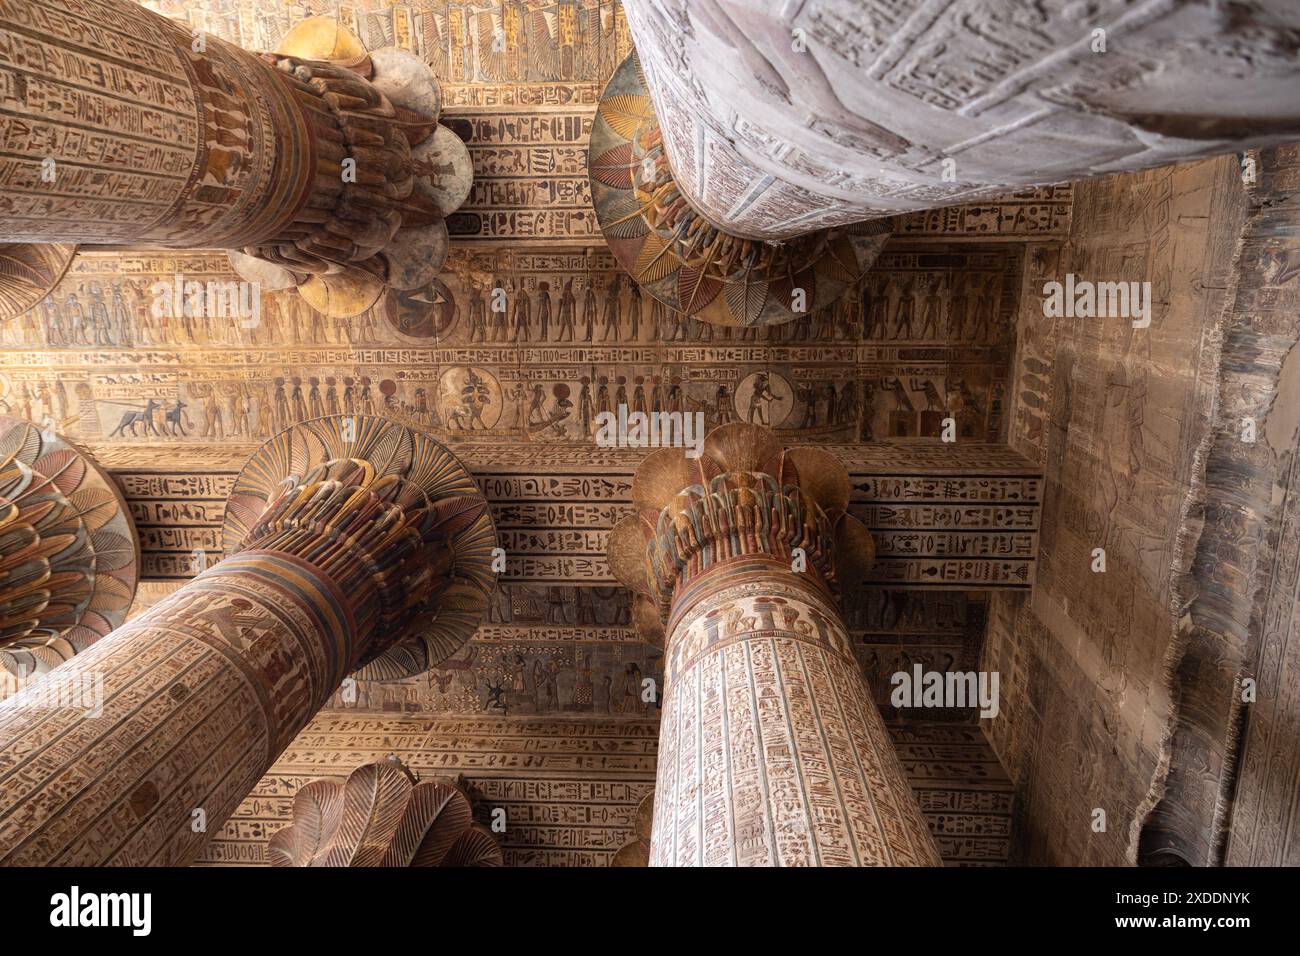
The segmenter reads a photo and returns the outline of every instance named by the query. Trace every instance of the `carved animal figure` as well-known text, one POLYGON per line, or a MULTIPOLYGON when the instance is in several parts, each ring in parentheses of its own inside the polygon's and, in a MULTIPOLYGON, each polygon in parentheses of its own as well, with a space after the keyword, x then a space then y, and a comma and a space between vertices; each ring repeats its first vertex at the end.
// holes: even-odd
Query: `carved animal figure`
POLYGON ((940 411, 944 410, 944 402, 932 380, 926 379, 922 384, 922 390, 926 405, 925 406, 925 411, 940 411))
POLYGON ((185 403, 177 399, 173 407, 166 411, 164 429, 169 434, 174 435, 178 434, 183 435, 187 434, 183 425, 185 403))
POLYGON ((131 437, 138 437, 137 426, 143 425, 146 437, 150 434, 159 435, 158 430, 154 424, 154 414, 159 404, 155 399, 148 399, 144 409, 131 411, 124 413, 117 427, 111 432, 109 437, 114 437, 120 434, 125 436, 125 430, 129 428, 131 437))

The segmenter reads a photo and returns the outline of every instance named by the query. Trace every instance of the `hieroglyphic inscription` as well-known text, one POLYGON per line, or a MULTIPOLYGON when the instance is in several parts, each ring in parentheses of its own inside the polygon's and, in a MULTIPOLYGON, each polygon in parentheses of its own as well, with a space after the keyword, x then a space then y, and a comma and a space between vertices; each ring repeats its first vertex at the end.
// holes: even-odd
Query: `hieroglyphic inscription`
MULTIPOLYGON (((1035 466, 1004 447, 967 443, 939 447, 905 444, 873 446, 870 455, 850 446, 833 446, 850 468, 851 510, 871 528, 879 554, 869 580, 893 587, 982 588, 1029 588, 1033 583, 1041 479, 1035 466)), ((506 448, 481 445, 462 450, 492 507, 493 516, 509 556, 503 582, 554 586, 614 584, 604 560, 606 535, 630 503, 632 474, 639 454, 625 451, 580 471, 576 465, 591 456, 569 456, 559 448, 525 459, 506 448), (508 471, 500 463, 516 459, 508 471)), ((220 555, 214 538, 238 456, 219 470, 183 472, 164 448, 149 449, 158 462, 149 469, 118 464, 135 458, 120 446, 93 446, 117 451, 101 455, 121 483, 142 533, 142 567, 145 578, 181 579, 192 575, 196 549, 211 563, 220 555)))
POLYGON ((889 730, 900 759, 946 865, 967 866, 1005 865, 1010 852, 1014 790, 979 728, 972 724, 934 723, 890 723, 889 730))
MULTIPOLYGON (((1221 583, 1210 588, 1198 580, 1181 596, 1172 589, 1178 570, 1192 560, 1187 550, 1200 536, 1198 493, 1217 396, 1227 292, 1240 280, 1234 273, 1244 194, 1238 162, 1228 158, 1077 182, 1069 241, 1034 243, 1027 251, 1010 425, 1012 447, 1046 466, 1036 590, 1028 603, 1012 595, 994 595, 982 669, 1001 673, 1002 713, 985 723, 991 741, 1023 796, 1017 838, 1019 858, 1029 864, 1120 865, 1138 860, 1140 832, 1154 824, 1184 845, 1211 840, 1215 798, 1201 795, 1179 809, 1180 777, 1198 786, 1217 777, 1217 745, 1169 762, 1171 706, 1182 694, 1170 684, 1182 619, 1193 595, 1223 587, 1220 570, 1208 573, 1221 583), (1081 278, 1149 282, 1154 305, 1149 329, 1122 318, 1050 318, 1043 308, 1044 284, 1072 273, 1081 278), (1089 831, 1089 814, 1100 805, 1113 807, 1105 833, 1089 831), (1171 813, 1151 815, 1162 793, 1171 797, 1171 813), (1098 548, 1105 557, 1105 573, 1097 573, 1098 548)), ((1249 500, 1237 485, 1250 470, 1251 447, 1238 442, 1236 422, 1223 426, 1232 432, 1231 501, 1249 500)), ((1200 714, 1229 714, 1229 690, 1192 708, 1200 714)), ((1235 566, 1226 547, 1213 547, 1209 567, 1235 566)), ((1214 674, 1227 657, 1214 649, 1200 669, 1214 674)), ((1244 535, 1235 505, 1227 509, 1233 541, 1244 535)), ((1254 379, 1233 397, 1272 395, 1254 379)), ((1216 631, 1232 616, 1215 609, 1216 631)), ((1236 583, 1225 590, 1245 594, 1252 588, 1236 583)), ((1258 544, 1252 538, 1250 564, 1258 560, 1258 544)))
POLYGON ((0 407, 26 417, 51 415, 74 439, 120 443, 159 441, 205 445, 256 441, 307 417, 343 411, 383 412, 455 441, 501 440, 594 447, 598 414, 618 410, 704 414, 707 426, 738 420, 766 424, 811 443, 916 439, 938 444, 948 421, 957 442, 1001 441, 1013 314, 1018 303, 1020 258, 1014 246, 888 246, 860 294, 785 326, 733 331, 679 315, 636 293, 606 252, 454 249, 433 297, 391 294, 353 320, 326 319, 297 296, 264 292, 255 321, 229 316, 173 314, 156 307, 185 284, 234 280, 222 253, 81 253, 47 300, 0 330, 15 348, 0 363, 0 407))
MULTIPOLYGON (((419 776, 463 773, 483 822, 489 822, 491 809, 504 808, 508 825, 500 837, 507 866, 605 866, 616 851, 631 838, 637 805, 653 788, 658 724, 653 721, 541 721, 525 718, 453 718, 326 710, 302 733, 213 838, 202 861, 212 865, 266 865, 265 845, 271 834, 289 822, 293 796, 303 784, 320 777, 345 775, 361 763, 395 754, 419 776), (641 753, 637 760, 573 771, 565 755, 595 746, 641 753), (527 741, 536 742, 534 759, 522 764, 506 755, 527 741)), ((978 730, 947 725, 890 723, 888 730, 903 754, 910 783, 947 865, 1006 862, 993 854, 1006 840, 996 835, 1011 811, 1011 794, 978 730), (925 754, 921 745, 932 740, 946 746, 943 756, 925 754)))
POLYGON ((1016 239, 1058 237, 1068 236, 1074 187, 1070 184, 1043 187, 1010 195, 996 202, 946 206, 897 216, 893 221, 895 233, 902 236, 967 236, 973 239, 1016 239))

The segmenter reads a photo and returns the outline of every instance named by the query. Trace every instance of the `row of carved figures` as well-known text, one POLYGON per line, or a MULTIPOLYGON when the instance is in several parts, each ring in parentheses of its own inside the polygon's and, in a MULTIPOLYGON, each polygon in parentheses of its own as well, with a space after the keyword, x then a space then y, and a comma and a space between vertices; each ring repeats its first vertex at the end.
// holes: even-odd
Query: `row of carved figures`
POLYGON ((258 314, 216 314, 222 310, 198 310, 192 315, 156 308, 151 281, 134 277, 105 277, 65 283, 35 308, 0 328, 8 344, 57 348, 131 348, 181 346, 365 345, 393 339, 383 329, 422 339, 433 328, 441 340, 463 322, 462 336, 469 344, 540 343, 601 344, 696 342, 758 342, 771 343, 864 341, 993 343, 1006 335, 999 274, 934 274, 912 278, 905 275, 868 275, 860 300, 851 297, 782 325, 750 328, 715 326, 673 310, 621 275, 566 278, 563 282, 518 278, 469 279, 462 293, 439 281, 432 287, 443 301, 420 305, 424 311, 412 317, 409 296, 400 307, 386 299, 350 318, 323 315, 294 293, 260 293, 258 314))

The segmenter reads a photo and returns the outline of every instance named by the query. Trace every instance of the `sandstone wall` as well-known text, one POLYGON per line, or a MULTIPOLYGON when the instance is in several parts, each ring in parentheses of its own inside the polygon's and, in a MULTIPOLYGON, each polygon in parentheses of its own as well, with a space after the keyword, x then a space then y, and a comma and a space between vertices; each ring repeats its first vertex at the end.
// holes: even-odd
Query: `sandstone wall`
POLYGON ((985 724, 991 740, 1017 786, 1022 808, 1016 842, 1019 858, 1035 864, 1119 864, 1136 861, 1139 827, 1161 792, 1174 708, 1172 673, 1183 649, 1175 631, 1175 569, 1186 565, 1195 542, 1195 517, 1187 521, 1205 451, 1219 376, 1221 332, 1247 196, 1233 157, 1079 183, 1070 238, 1028 250, 1009 441, 1047 469, 1038 582, 1031 598, 993 597, 984 666, 1002 674, 1003 708, 999 717, 985 724), (1128 318, 1044 318, 1043 284, 1070 274, 1078 280, 1151 282, 1151 326, 1137 329, 1128 318), (1105 550, 1106 571, 1091 571, 1097 547, 1105 550), (1094 809, 1106 811, 1106 831, 1094 831, 1094 809))

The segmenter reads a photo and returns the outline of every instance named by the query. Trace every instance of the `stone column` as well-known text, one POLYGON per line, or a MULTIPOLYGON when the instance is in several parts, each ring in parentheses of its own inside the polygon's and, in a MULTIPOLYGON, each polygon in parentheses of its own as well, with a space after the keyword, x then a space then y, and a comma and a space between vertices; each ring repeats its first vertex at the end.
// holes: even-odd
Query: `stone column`
POLYGON ((0 699, 85 649, 124 622, 135 593, 139 569, 139 543, 127 504, 111 478, 83 451, 54 432, 52 418, 43 426, 0 415, 0 699))
POLYGON ((838 589, 858 582, 874 554, 869 534, 848 512, 848 474, 831 454, 812 448, 784 449, 770 429, 734 423, 710 432, 698 461, 686 458, 680 449, 662 449, 644 460, 633 481, 634 515, 617 525, 610 539, 609 560, 616 576, 635 591, 634 617, 642 634, 664 637, 665 681, 650 853, 650 865, 939 865, 936 849, 863 679, 835 598, 838 589))
POLYGON ((431 438, 381 418, 340 416, 303 423, 272 439, 246 464, 227 504, 226 537, 229 556, 53 673, 0 705, 0 863, 14 865, 180 865, 196 859, 204 844, 350 672, 379 678, 408 674, 445 657, 471 635, 492 584, 489 563, 494 534, 484 497, 455 458, 431 438), (52 692, 55 685, 80 691, 74 704, 52 692))
POLYGON ((667 306, 706 322, 732 326, 779 324, 827 307, 855 286, 881 250, 895 214, 1006 196, 1019 189, 1138 169, 1300 138, 1296 44, 1300 10, 1291 0, 1262 0, 1247 7, 1174 0, 1050 6, 1031 0, 955 0, 939 4, 854 0, 725 3, 718 0, 626 0, 624 8, 637 50, 617 71, 603 94, 592 133, 589 172, 597 218, 614 255, 645 291, 667 306))
MULTIPOLYGON (((447 198, 459 205, 471 174, 467 153, 453 151, 439 125, 440 91, 430 69, 414 56, 395 49, 368 53, 355 38, 326 18, 311 18, 289 33, 277 54, 254 55, 219 39, 192 31, 129 0, 0 0, 0 234, 9 243, 128 243, 164 247, 243 249, 254 261, 236 256, 236 266, 271 289, 296 286, 314 307, 336 316, 356 315, 374 302, 387 283, 411 289, 432 278, 441 266, 437 246, 445 255, 447 198)), ((20 276, 0 275, 0 309, 28 300, 40 268, 20 276)), ((0 248, 0 260, 32 258, 0 248)))
POLYGON ((844 229, 823 229, 785 243, 769 243, 719 228, 701 207, 688 198, 666 148, 667 139, 637 54, 632 54, 616 70, 602 94, 593 126, 589 151, 589 177, 597 220, 615 258, 644 291, 670 309, 712 324, 750 327, 784 323, 831 306, 854 288, 874 262, 890 233, 886 223, 867 223, 844 229))
POLYGON ((736 237, 786 239, 828 226, 1005 195, 1015 189, 1151 167, 1300 137, 1296 40, 1300 10, 1291 0, 1226 5, 1183 0, 1044 5, 1034 0, 954 0, 940 4, 863 0, 732 2, 716 0, 625 0, 624 9, 656 109, 678 190, 704 218, 736 237))

